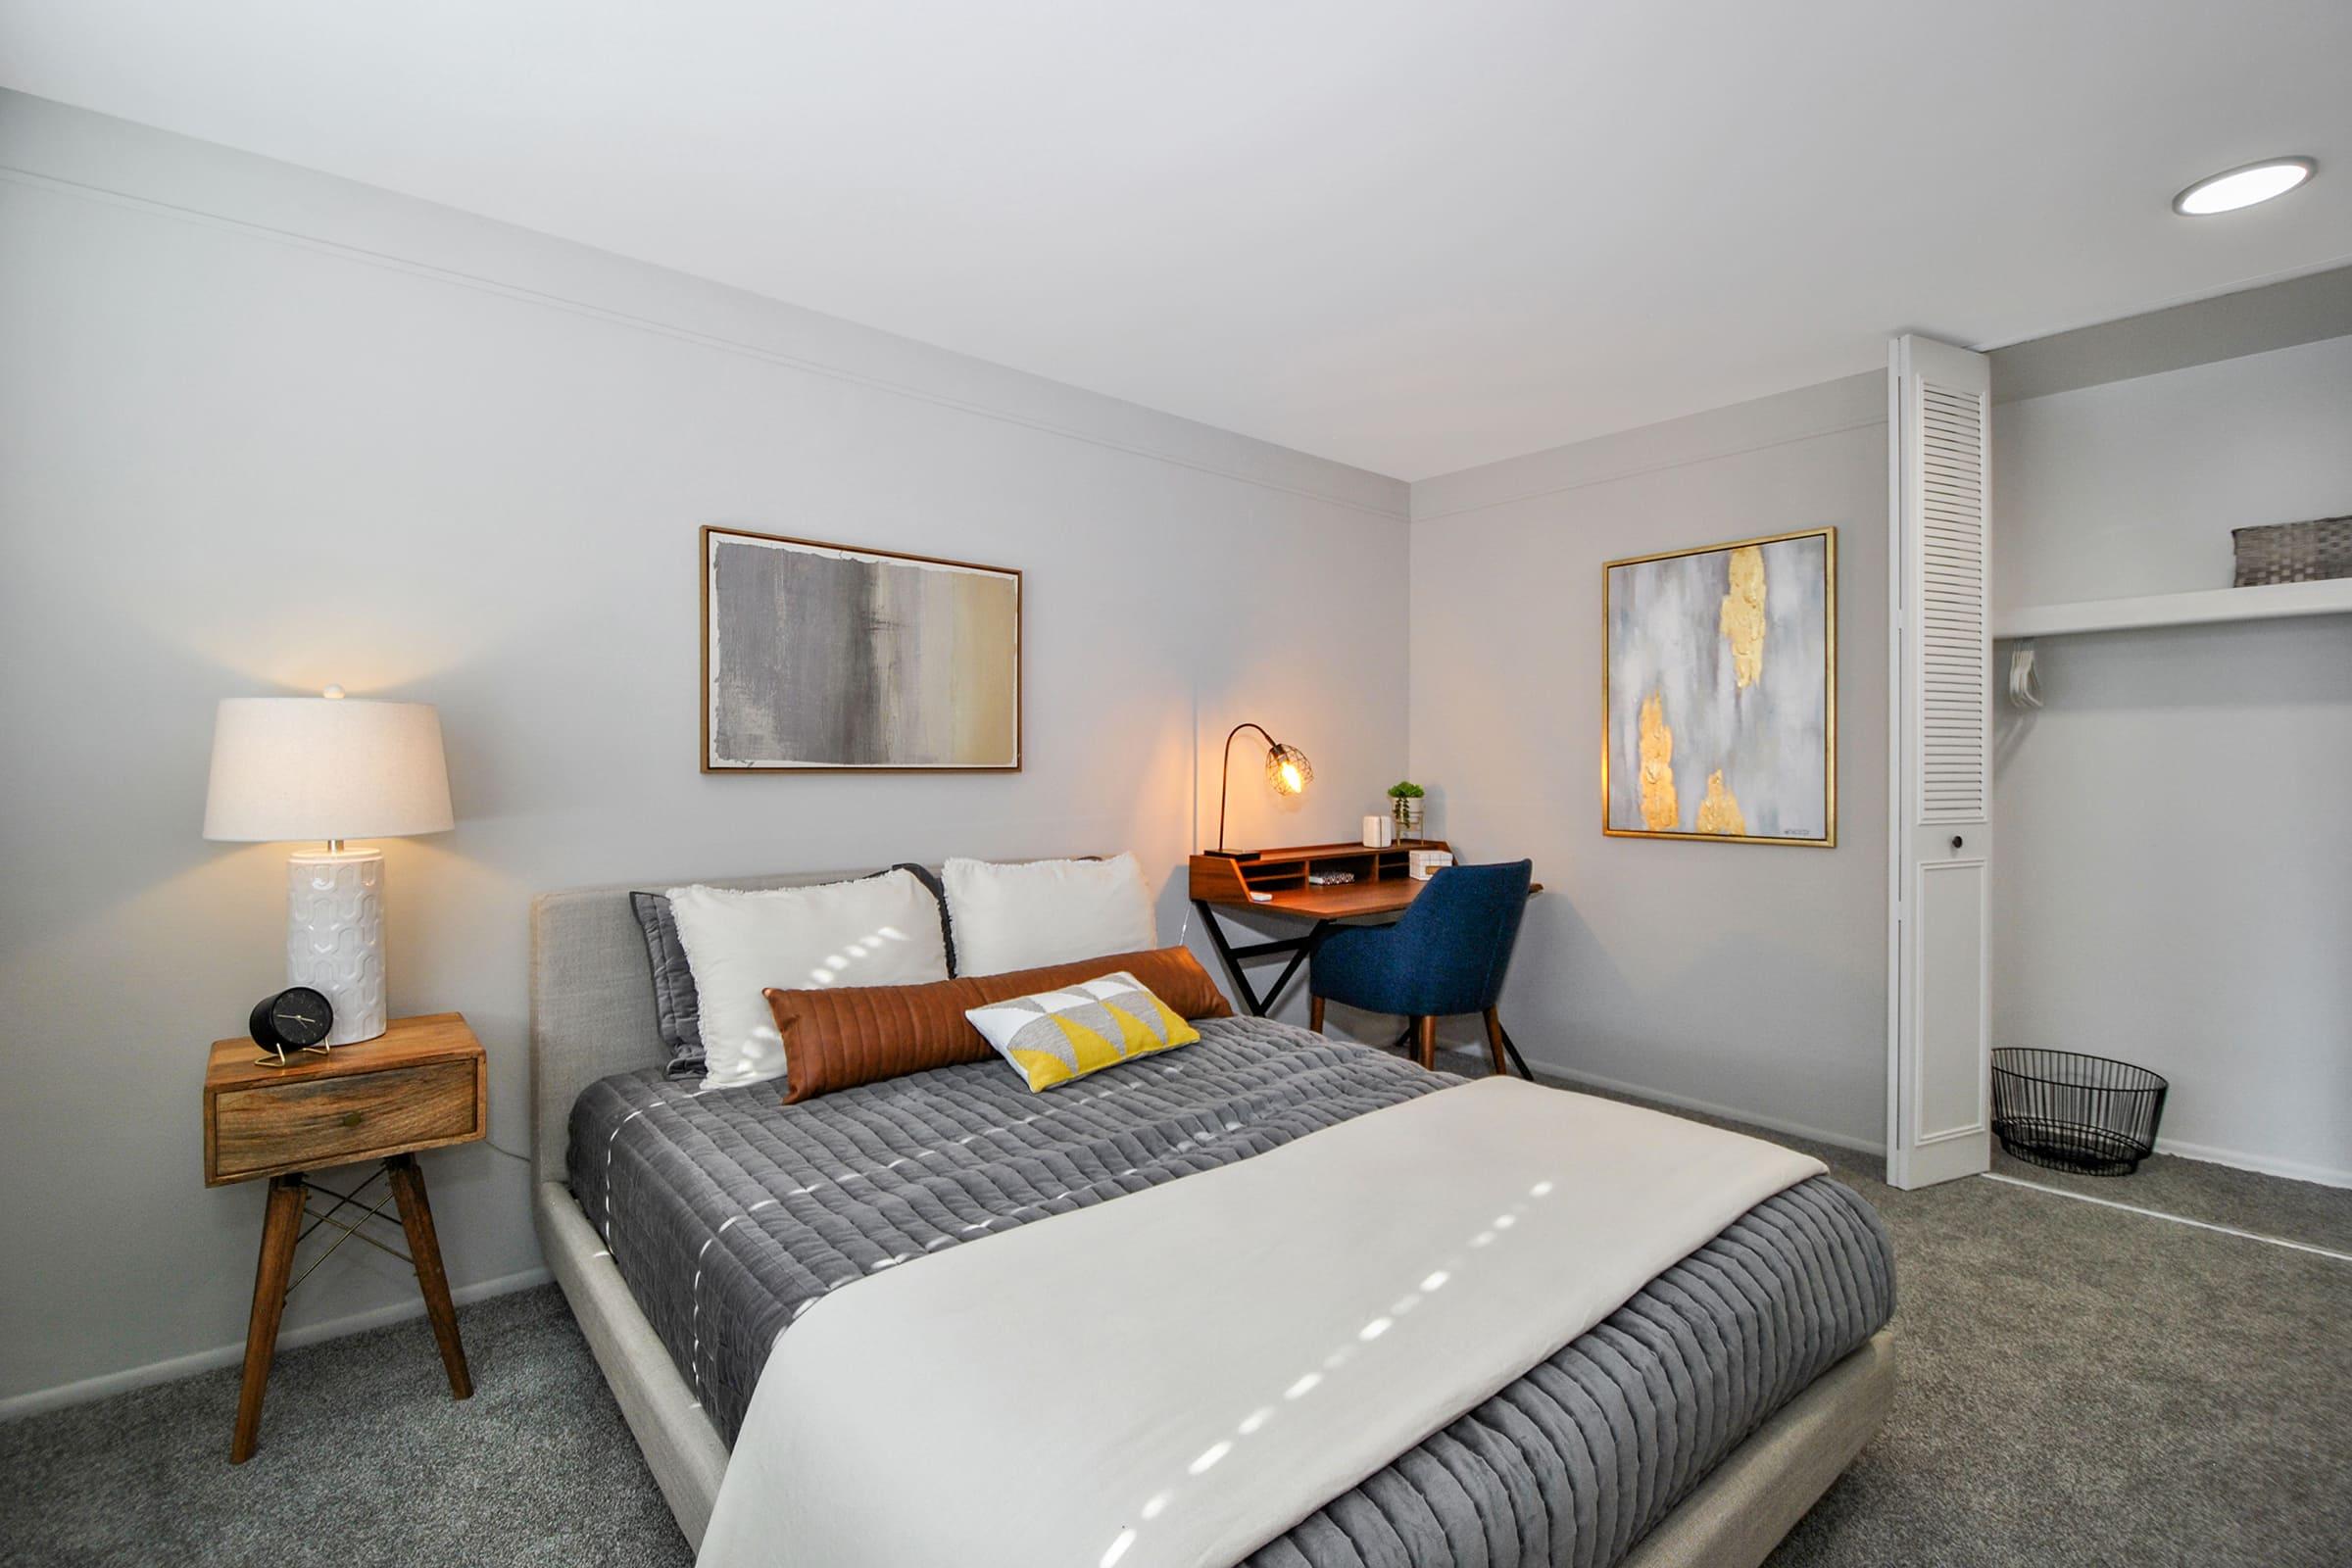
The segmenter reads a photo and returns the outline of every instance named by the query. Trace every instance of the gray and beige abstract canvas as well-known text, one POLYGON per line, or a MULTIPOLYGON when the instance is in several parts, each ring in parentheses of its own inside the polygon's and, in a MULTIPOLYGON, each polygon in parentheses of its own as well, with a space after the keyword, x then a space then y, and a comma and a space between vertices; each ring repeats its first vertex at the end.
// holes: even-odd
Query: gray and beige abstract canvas
POLYGON ((739 536, 713 535, 710 560, 710 759, 713 766, 836 767, 1013 767, 1018 765, 1018 576, 1009 573, 739 536))

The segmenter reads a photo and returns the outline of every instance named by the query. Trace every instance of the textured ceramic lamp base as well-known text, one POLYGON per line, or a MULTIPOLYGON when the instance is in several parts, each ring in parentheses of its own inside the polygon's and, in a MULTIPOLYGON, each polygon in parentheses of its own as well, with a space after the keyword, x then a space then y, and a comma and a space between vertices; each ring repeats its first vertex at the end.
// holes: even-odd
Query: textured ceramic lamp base
POLYGON ((288 984, 308 986, 324 994, 331 1003, 335 1021, 326 1045, 340 1046, 376 1038, 386 1032, 386 999, 382 946, 382 897, 384 862, 381 851, 362 850, 333 853, 303 853, 290 857, 287 946, 288 984))

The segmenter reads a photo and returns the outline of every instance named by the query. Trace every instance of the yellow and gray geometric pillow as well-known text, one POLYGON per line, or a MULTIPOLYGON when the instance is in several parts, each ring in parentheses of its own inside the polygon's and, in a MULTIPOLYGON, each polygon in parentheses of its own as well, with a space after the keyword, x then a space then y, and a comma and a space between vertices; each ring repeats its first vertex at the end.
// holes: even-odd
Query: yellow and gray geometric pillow
POLYGON ((1032 1093, 1045 1090, 1130 1058, 1197 1042, 1200 1034, 1128 972, 1121 972, 1078 985, 968 1009, 965 1015, 999 1053, 1022 1072, 1032 1093))

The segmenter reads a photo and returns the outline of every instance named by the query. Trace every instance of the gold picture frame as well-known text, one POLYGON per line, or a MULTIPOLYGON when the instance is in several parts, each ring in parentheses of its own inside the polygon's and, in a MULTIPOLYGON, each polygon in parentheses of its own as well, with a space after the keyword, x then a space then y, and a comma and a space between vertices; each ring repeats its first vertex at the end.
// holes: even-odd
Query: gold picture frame
POLYGON ((1602 687, 1601 823, 1604 837, 1827 848, 1837 845, 1837 528, 1824 526, 1604 562, 1602 568, 1602 687), (1819 815, 1812 813, 1811 738, 1791 757, 1782 742, 1788 730, 1806 731, 1819 722, 1819 815), (1692 782, 1690 806, 1677 785, 1673 754, 1678 723, 1686 740, 1683 775, 1692 782), (1646 611, 1661 624, 1620 627, 1620 619, 1646 611), (1816 628, 1820 653, 1818 691, 1808 681, 1816 628), (1796 597, 1788 610, 1773 604, 1774 586, 1796 597), (1671 682, 1678 710, 1665 710, 1671 682))

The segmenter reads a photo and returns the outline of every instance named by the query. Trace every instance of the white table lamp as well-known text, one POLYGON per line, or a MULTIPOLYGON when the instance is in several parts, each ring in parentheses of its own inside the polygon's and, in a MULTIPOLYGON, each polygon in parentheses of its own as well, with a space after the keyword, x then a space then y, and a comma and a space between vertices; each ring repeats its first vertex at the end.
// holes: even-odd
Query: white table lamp
POLYGON ((335 1011, 329 1047, 376 1038, 387 1029, 382 936, 382 851, 348 847, 345 841, 442 832, 454 827, 438 715, 431 705, 345 699, 340 687, 329 687, 322 698, 227 699, 218 707, 204 830, 207 840, 249 842, 323 840, 323 850, 298 852, 289 858, 287 981, 325 993, 335 1011))

